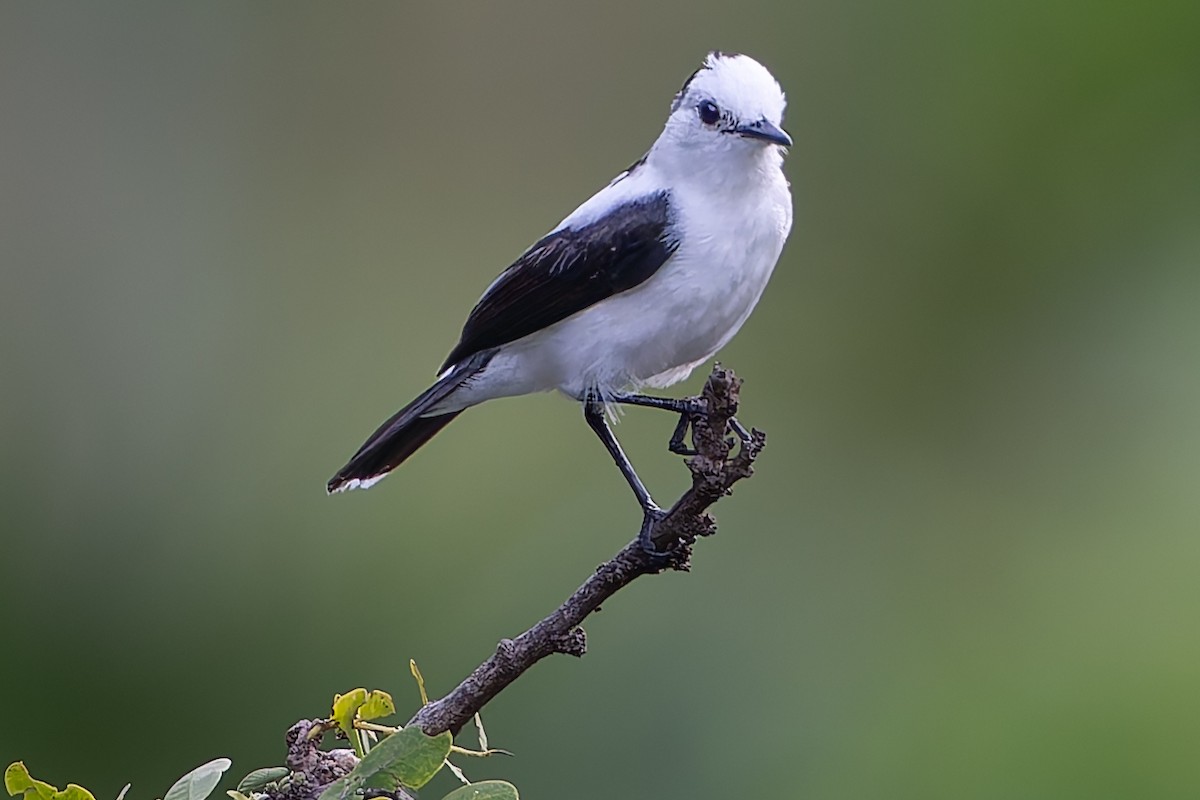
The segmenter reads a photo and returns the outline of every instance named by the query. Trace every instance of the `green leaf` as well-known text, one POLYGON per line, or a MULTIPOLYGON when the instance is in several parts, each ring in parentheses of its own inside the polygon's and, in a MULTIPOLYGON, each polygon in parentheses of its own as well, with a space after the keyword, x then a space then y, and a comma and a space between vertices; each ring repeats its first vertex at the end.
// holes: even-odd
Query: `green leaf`
POLYGON ((227 790, 226 795, 232 800, 251 800, 248 796, 239 791, 235 790, 227 790))
POLYGON ((90 791, 78 785, 72 783, 67 785, 66 789, 60 792, 56 792, 53 797, 53 800, 96 800, 90 791))
MULTIPOLYGON (((4 781, 6 791, 12 796, 24 795, 25 800, 52 800, 57 796, 66 794, 52 785, 32 778, 22 761, 11 763, 5 770, 4 781)), ((91 797, 90 792, 72 784, 68 786, 67 792, 71 791, 73 787, 91 797)))
MULTIPOLYGON (((4 786, 9 795, 14 797, 23 794, 26 790, 34 787, 34 782, 23 762, 18 761, 11 764, 6 768, 4 775, 4 786)), ((53 792, 58 790, 53 787, 49 787, 53 792)))
POLYGON ((364 786, 366 782, 378 775, 387 778, 392 784, 418 789, 430 780, 439 770, 450 750, 453 737, 447 732, 435 737, 428 737, 415 725, 382 739, 355 767, 347 776, 334 782, 322 793, 320 800, 344 800, 364 786))
POLYGON ((354 737, 353 721, 358 710, 365 704, 368 695, 365 688, 357 688, 345 694, 335 694, 331 717, 348 737, 354 737))
POLYGON ((370 720, 393 715, 396 710, 392 697, 386 692, 379 690, 373 690, 367 697, 365 702, 358 711, 359 719, 364 720, 370 720))
POLYGON ((502 781, 483 781, 458 788, 446 796, 443 800, 519 800, 517 789, 512 784, 502 781))
POLYGON ((412 726, 389 736, 373 748, 364 761, 377 758, 380 764, 379 771, 385 773, 398 784, 415 789, 421 788, 438 772, 449 753, 452 742, 451 734, 446 732, 435 737, 426 736, 417 726, 412 726))
POLYGON ((248 793, 262 788, 290 775, 292 771, 286 767, 274 767, 257 769, 248 774, 239 783, 236 790, 240 793, 248 793))
POLYGON ((223 773, 231 767, 231 761, 226 758, 218 758, 200 766, 178 779, 164 795, 163 800, 204 800, 213 790, 221 779, 223 773))

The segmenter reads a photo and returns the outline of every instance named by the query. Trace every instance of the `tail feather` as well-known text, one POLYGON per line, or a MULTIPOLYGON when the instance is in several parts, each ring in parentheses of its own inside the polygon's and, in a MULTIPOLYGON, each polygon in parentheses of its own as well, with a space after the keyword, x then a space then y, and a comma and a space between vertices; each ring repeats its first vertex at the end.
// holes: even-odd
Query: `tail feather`
POLYGON ((446 399, 457 387, 485 366, 494 351, 488 351, 471 357, 444 375, 431 387, 381 425, 327 484, 327 492, 333 493, 356 488, 368 488, 391 472, 455 418, 462 410, 439 414, 427 414, 430 410, 446 399))
POLYGON ((418 417, 402 427, 394 430, 382 430, 370 439, 364 446, 327 484, 327 492, 332 493, 358 488, 368 488, 391 472, 451 421, 461 412, 429 417, 418 417))

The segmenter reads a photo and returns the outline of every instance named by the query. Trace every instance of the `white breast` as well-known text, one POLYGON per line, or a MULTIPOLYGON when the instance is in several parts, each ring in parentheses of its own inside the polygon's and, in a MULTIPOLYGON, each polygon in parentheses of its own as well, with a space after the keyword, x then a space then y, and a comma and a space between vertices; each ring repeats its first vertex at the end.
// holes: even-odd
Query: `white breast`
POLYGON ((684 185, 673 190, 671 201, 681 245, 671 259, 645 283, 560 323, 561 333, 553 338, 554 362, 560 367, 555 387, 575 397, 589 388, 611 393, 628 385, 664 387, 685 379, 694 368, 711 358, 741 327, 762 295, 791 226, 791 200, 783 175, 776 170, 777 177, 752 194, 736 192, 715 196, 704 187, 684 185))

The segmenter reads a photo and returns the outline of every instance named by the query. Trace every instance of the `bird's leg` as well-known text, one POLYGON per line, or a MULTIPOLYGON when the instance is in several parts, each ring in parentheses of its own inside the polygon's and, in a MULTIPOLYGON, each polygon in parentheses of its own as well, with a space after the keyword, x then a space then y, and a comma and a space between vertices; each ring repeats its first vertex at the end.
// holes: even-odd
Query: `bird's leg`
MULTIPOLYGON (((668 444, 669 451, 679 455, 690 456, 698 454, 696 450, 687 446, 685 440, 688 430, 695 418, 706 411, 706 406, 703 400, 696 398, 673 399, 637 394, 615 395, 611 401, 622 404, 634 405, 665 410, 680 414, 680 418, 668 444)), ((735 418, 731 417, 728 424, 733 433, 744 443, 750 441, 750 433, 735 418)))
POLYGON ((590 396, 584 403, 584 415, 586 421, 602 442, 627 481, 643 510, 659 510, 657 506, 637 474, 611 430, 605 418, 603 404, 590 396))
POLYGON ((706 410, 705 403, 698 398, 685 398, 679 399, 658 397, 639 394, 617 394, 612 397, 612 402, 628 405, 634 405, 665 410, 676 413, 694 415, 702 413, 706 410))
POLYGON ((696 450, 685 445, 685 438, 694 418, 705 411, 705 404, 697 398, 673 399, 637 394, 623 394, 612 397, 613 402, 629 405, 635 405, 669 411, 681 415, 668 443, 668 450, 673 453, 686 456, 696 455, 696 450))
POLYGON ((651 555, 667 555, 657 550, 651 537, 654 525, 665 516, 665 512, 655 503, 613 434, 605 418, 604 404, 590 393, 585 397, 583 405, 585 420, 600 439, 633 491, 643 511, 643 521, 639 534, 639 540, 643 548, 651 555))

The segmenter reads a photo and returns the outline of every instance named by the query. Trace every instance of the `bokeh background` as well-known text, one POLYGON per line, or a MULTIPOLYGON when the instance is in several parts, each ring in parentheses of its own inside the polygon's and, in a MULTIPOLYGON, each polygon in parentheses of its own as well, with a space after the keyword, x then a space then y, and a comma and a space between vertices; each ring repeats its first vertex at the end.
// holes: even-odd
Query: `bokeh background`
MULTIPOLYGON (((229 755, 236 774, 281 762, 283 732, 295 719, 323 714, 334 692, 361 685, 391 690, 406 712, 418 701, 406 664, 414 657, 440 695, 494 648, 545 613, 633 534, 639 517, 626 488, 570 402, 550 395, 491 404, 465 415, 401 471, 370 492, 327 498, 322 483, 379 422, 426 385, 479 294, 501 267, 650 144, 679 85, 711 48, 746 51, 766 62, 788 91, 796 227, 762 305, 721 358, 746 378, 743 418, 771 435, 758 475, 718 508, 722 533, 699 549, 694 572, 639 581, 589 624, 590 654, 544 662, 487 708, 490 738, 518 758, 466 765, 472 777, 509 777, 527 797, 1195 798, 1200 784, 1200 7, 1195 2, 776 3, 585 4, 5 3, 0 9, 0 517, 3 556, 0 762, 23 758, 37 777, 149 800, 202 760, 229 755)), ((684 487, 687 471, 663 448, 674 420, 636 410, 617 429, 652 488, 664 500, 684 487)))

